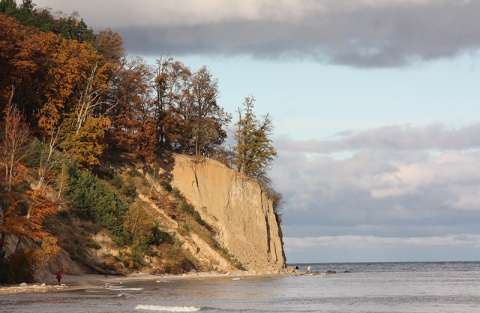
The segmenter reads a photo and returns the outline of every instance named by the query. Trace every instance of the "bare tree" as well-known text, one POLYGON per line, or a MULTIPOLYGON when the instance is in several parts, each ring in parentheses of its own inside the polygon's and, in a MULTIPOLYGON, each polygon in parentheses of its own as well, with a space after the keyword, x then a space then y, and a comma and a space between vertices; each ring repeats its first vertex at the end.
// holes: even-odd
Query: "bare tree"
POLYGON ((10 203, 12 188, 21 171, 20 170, 20 162, 27 156, 28 152, 29 128, 23 115, 12 102, 15 91, 13 84, 12 86, 11 96, 8 103, 3 112, 4 118, 3 124, 0 130, 1 135, 0 144, 1 153, 0 158, 0 164, 4 169, 4 175, 2 175, 3 199, 0 210, 0 232, 3 232, 3 228, 4 212, 7 210, 10 203))

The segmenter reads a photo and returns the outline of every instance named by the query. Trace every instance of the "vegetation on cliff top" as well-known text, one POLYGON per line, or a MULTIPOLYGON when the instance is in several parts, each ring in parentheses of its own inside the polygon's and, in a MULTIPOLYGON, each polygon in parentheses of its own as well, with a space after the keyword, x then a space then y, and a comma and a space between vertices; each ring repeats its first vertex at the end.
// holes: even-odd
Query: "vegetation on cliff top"
MULTIPOLYGON (((164 262, 162 271, 176 272, 201 267, 179 247, 174 238, 152 221, 137 195, 143 189, 157 205, 172 211, 171 215, 183 222, 185 233, 195 227, 200 234, 213 231, 169 184, 167 178, 157 178, 163 194, 154 194, 152 183, 145 181, 145 173, 155 173, 157 159, 171 152, 214 158, 230 167, 259 180, 272 193, 278 206, 280 196, 270 186, 267 171, 276 153, 271 141, 272 121, 269 115, 259 120, 254 113, 254 97, 246 97, 243 110, 239 108, 234 137, 235 147, 226 147, 227 129, 233 117, 216 102, 219 95, 218 82, 205 66, 195 71, 174 58, 160 56, 153 66, 141 58, 126 56, 118 33, 108 29, 96 33, 77 16, 55 16, 49 9, 36 9, 32 0, 25 0, 19 5, 13 0, 0 0, 0 139, 0 280, 12 282, 31 279, 34 268, 43 267, 58 255, 61 246, 73 257, 84 260, 83 250, 99 248, 87 234, 96 234, 105 228, 123 253, 104 262, 103 270, 120 270, 118 262, 131 269, 141 267, 145 256, 163 253, 170 260, 164 262), (18 240, 14 253, 7 256, 4 249, 6 235, 14 235, 18 240), (143 174, 138 176, 134 164, 143 164, 143 174)), ((225 249, 212 242, 212 246, 228 255, 225 249)), ((94 269, 99 265, 84 261, 94 269)))

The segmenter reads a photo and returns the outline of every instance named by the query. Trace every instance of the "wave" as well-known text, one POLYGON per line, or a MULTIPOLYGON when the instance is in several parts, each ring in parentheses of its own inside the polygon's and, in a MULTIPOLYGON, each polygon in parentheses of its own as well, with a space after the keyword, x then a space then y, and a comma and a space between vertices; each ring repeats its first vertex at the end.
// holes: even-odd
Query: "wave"
POLYGON ((151 311, 170 312, 195 312, 200 310, 200 308, 194 307, 170 307, 166 306, 146 305, 137 305, 134 310, 147 310, 151 311))
POLYGON ((107 287, 106 288, 106 289, 120 291, 140 291, 145 289, 143 288, 131 288, 120 286, 115 286, 111 285, 107 287))

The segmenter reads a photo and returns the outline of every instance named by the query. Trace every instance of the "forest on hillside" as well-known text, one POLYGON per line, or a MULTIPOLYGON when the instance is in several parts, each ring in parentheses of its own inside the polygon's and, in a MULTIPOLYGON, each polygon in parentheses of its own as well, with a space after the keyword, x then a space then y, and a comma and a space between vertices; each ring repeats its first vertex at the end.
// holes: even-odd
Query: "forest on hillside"
MULTIPOLYGON (((217 102, 219 95, 218 82, 206 66, 196 70, 171 57, 160 55, 153 66, 140 57, 127 55, 124 50, 121 36, 111 28, 95 32, 76 14, 68 16, 53 13, 48 9, 38 9, 31 0, 24 0, 20 5, 13 0, 0 0, 0 246, 0 265, 7 265, 15 260, 6 258, 2 240, 9 234, 35 241, 40 248, 36 259, 47 259, 58 252, 58 239, 43 226, 47 217, 58 213, 59 203, 65 198, 76 206, 80 216, 94 220, 107 228, 126 245, 133 242, 132 235, 123 225, 133 202, 127 200, 135 194, 135 187, 117 180, 117 187, 123 190, 123 195, 110 194, 102 180, 101 165, 114 156, 125 154, 144 164, 147 169, 154 171, 156 159, 171 152, 212 158, 261 182, 279 203, 280 195, 272 189, 267 175, 269 167, 277 154, 271 139, 273 124, 270 116, 257 117, 254 111, 254 97, 249 95, 234 114, 225 111, 217 102), (98 198, 88 200, 88 191, 82 190, 85 185, 95 185, 96 192, 116 203, 115 212, 106 211, 91 211, 85 201, 98 201, 98 198), (229 126, 233 130, 232 145, 226 146, 229 126)), ((156 230, 152 226, 149 239, 155 238, 156 230)), ((110 173, 110 180, 115 185, 115 173, 110 173)))

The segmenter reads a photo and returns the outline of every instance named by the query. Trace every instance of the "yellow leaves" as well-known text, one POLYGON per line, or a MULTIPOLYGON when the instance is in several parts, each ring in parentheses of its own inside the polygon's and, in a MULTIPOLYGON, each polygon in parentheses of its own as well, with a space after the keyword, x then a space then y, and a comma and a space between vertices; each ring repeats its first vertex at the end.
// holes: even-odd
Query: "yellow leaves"
POLYGON ((145 211, 142 206, 142 202, 137 202, 132 204, 128 211, 126 215, 124 224, 127 229, 132 233, 135 239, 142 240, 146 240, 146 238, 150 236, 151 230, 155 225, 152 219, 145 211))
POLYGON ((46 57, 47 72, 45 89, 44 93, 45 101, 43 106, 40 110, 39 125, 46 133, 51 132, 52 128, 57 126, 61 123, 62 115, 69 112, 75 112, 76 106, 80 104, 82 96, 81 91, 86 90, 87 86, 93 90, 102 90, 108 87, 108 73, 112 65, 105 62, 102 55, 100 55, 96 49, 86 42, 81 43, 75 40, 60 40, 55 42, 56 46, 50 50, 46 57), (92 72, 96 72, 93 81, 88 78, 92 72))
POLYGON ((80 128, 78 132, 68 132, 64 141, 61 146, 84 167, 91 167, 100 164, 99 158, 107 147, 105 140, 106 131, 110 126, 110 119, 102 117, 100 118, 90 117, 86 119, 85 124, 80 128))
POLYGON ((60 246, 58 245, 58 241, 56 237, 50 236, 45 236, 42 241, 41 245, 41 249, 38 249, 34 251, 34 257, 37 262, 42 263, 50 260, 54 260, 58 255, 60 251, 60 246))

